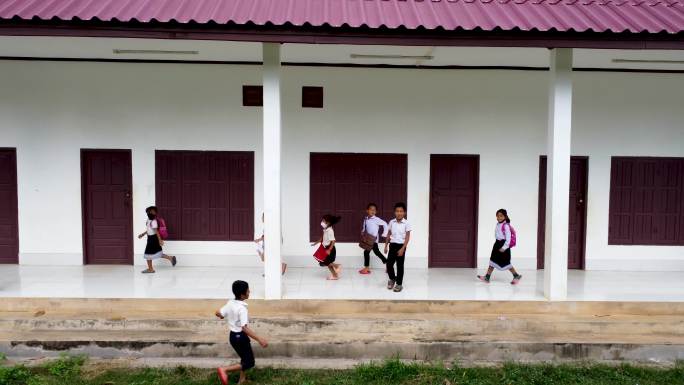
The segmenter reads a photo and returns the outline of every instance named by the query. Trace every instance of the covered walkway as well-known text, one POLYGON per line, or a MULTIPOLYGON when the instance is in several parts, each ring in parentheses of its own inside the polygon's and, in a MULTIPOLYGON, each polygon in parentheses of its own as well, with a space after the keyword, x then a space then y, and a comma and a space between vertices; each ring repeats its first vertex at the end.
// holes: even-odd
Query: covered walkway
MULTIPOLYGON (((250 282, 253 299, 264 299, 264 282, 260 268, 209 267, 168 267, 160 264, 156 275, 141 275, 139 266, 34 266, 0 265, 0 297, 129 298, 155 298, 214 299, 230 297, 230 285, 236 278, 250 282)), ((370 276, 359 275, 355 269, 347 268, 338 282, 325 281, 325 270, 316 268, 290 268, 283 279, 283 298, 289 299, 401 300, 455 300, 492 301, 545 301, 543 290, 543 270, 522 271, 524 277, 519 286, 511 286, 509 273, 495 273, 492 284, 488 285, 476 281, 474 269, 407 269, 404 290, 401 294, 385 290, 386 276, 377 268, 370 276)), ((681 278, 681 272, 627 272, 570 270, 568 278, 568 301, 684 302, 684 282, 681 278)))

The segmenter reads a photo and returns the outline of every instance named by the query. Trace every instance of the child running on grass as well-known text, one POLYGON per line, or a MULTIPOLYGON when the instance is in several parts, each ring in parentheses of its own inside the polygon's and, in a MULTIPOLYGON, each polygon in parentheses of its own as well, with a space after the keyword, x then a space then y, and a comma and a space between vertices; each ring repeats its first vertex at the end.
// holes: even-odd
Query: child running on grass
POLYGON ((338 280, 341 273, 342 265, 335 263, 336 257, 335 239, 333 227, 342 217, 327 214, 322 217, 321 226, 323 230, 321 238, 310 245, 314 246, 320 243, 325 250, 327 255, 324 260, 320 261, 319 265, 329 268, 330 276, 327 277, 327 280, 338 280))
POLYGON ((514 231, 510 224, 510 220, 505 209, 499 209, 496 213, 497 223, 495 229, 495 242, 491 254, 488 271, 484 276, 478 275, 477 278, 486 283, 490 282, 492 272, 495 268, 498 270, 510 270, 513 276, 512 285, 517 285, 522 277, 515 269, 511 263, 511 252, 510 248, 514 246, 515 242, 514 235, 514 231))
POLYGON ((223 385, 229 384, 229 373, 233 372, 240 371, 240 376, 237 384, 243 384, 246 380, 246 372, 255 366, 255 361, 250 341, 250 338, 254 339, 264 348, 268 347, 268 342, 264 339, 256 335, 248 326, 248 312, 246 300, 249 298, 250 292, 248 283, 244 281, 238 280, 232 284, 232 289, 235 299, 229 301, 220 309, 215 312, 216 317, 222 319, 226 319, 230 331, 229 338, 229 342, 240 358, 242 362, 226 367, 221 367, 217 368, 218 375, 220 380, 223 385))

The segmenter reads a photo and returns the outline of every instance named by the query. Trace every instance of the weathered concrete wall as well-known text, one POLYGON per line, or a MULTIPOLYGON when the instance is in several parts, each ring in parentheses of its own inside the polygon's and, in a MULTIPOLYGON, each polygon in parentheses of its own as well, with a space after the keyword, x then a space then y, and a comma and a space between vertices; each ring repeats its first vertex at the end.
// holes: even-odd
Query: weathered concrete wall
MULTIPOLYGON (((673 362, 684 358, 684 304, 661 303, 483 302, 297 301, 250 301, 253 328, 271 341, 268 349, 254 348, 258 358, 339 359, 355 361, 389 358, 472 362, 596 360, 618 362, 673 362)), ((53 356, 63 352, 82 353, 101 358, 194 358, 233 357, 227 341, 225 323, 213 318, 212 313, 222 302, 211 300, 188 300, 0 299, 0 351, 11 357, 34 357, 53 356)))

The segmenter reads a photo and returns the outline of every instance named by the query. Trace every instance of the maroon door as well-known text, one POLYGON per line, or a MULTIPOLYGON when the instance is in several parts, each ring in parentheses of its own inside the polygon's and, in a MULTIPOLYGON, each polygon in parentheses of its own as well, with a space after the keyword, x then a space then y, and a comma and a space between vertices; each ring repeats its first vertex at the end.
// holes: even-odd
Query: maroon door
POLYGON ((477 211, 479 180, 479 157, 463 155, 431 155, 430 188, 430 232, 429 267, 445 267, 472 268, 476 267, 477 211))
POLYGON ((0 263, 18 263, 18 217, 17 194, 16 153, 14 149, 0 149, 0 263))
POLYGON ((82 184, 84 231, 84 241, 85 263, 90 264, 133 264, 132 198, 132 183, 131 154, 130 150, 82 150, 82 184))
MULTIPOLYGON (((568 269, 583 269, 585 260, 586 220, 586 201, 587 193, 588 161, 587 157, 572 157, 570 167, 569 221, 568 246, 568 269)), ((537 267, 543 270, 544 264, 545 237, 547 162, 546 156, 541 156, 540 161, 539 173, 538 232, 537 255, 537 267)))

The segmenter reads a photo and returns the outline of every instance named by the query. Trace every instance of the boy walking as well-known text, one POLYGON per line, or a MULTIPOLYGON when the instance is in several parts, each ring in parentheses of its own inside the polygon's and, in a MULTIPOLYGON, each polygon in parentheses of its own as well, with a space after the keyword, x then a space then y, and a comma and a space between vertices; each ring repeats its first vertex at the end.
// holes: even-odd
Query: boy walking
POLYGON ((385 245, 385 253, 388 253, 386 268, 389 280, 386 288, 395 292, 401 292, 403 288, 404 265, 407 247, 410 241, 411 227, 406 217, 406 206, 402 201, 394 205, 395 218, 389 222, 389 237, 387 237, 385 245), (397 266, 396 275, 394 269, 395 262, 397 266))
POLYGON ((230 330, 229 340, 231 345, 241 359, 241 362, 227 367, 221 367, 217 368, 218 375, 222 384, 226 385, 230 382, 228 377, 230 372, 240 371, 240 375, 238 385, 246 381, 246 372, 255 366, 255 361, 250 341, 251 338, 257 341, 262 347, 266 348, 268 344, 266 340, 256 335, 248 326, 248 316, 247 303, 244 301, 249 298, 250 293, 248 283, 244 281, 238 280, 232 284, 232 289, 235 299, 229 301, 220 309, 215 312, 216 316, 221 319, 226 319, 230 330))
POLYGON ((367 236, 370 236, 374 237, 374 241, 372 249, 368 250, 369 249, 364 250, 364 267, 358 272, 361 274, 366 275, 371 273, 370 266, 370 256, 371 250, 381 260, 383 264, 387 264, 387 259, 385 257, 380 251, 378 247, 380 226, 384 229, 382 236, 386 237, 388 233, 388 224, 380 218, 376 216, 377 211, 377 207, 375 203, 368 203, 366 211, 367 215, 364 219, 362 227, 362 239, 367 236))

